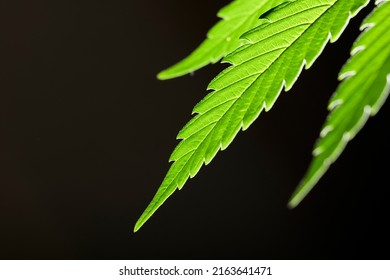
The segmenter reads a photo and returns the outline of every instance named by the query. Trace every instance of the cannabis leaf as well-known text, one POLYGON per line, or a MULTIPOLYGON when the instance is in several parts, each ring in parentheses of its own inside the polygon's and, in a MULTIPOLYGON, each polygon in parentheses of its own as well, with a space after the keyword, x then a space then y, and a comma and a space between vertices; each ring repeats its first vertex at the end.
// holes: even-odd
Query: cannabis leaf
POLYGON ((388 96, 390 89, 390 1, 377 1, 378 7, 366 18, 361 27, 364 31, 354 44, 351 52, 352 56, 342 69, 339 75, 339 79, 343 80, 330 101, 329 107, 330 113, 321 133, 321 137, 317 142, 313 152, 314 158, 306 174, 289 202, 290 207, 294 207, 300 202, 343 151, 347 144, 359 131, 370 117, 377 113, 388 96))
POLYGON ((283 88, 287 91, 292 87, 303 67, 309 68, 321 52, 328 41, 334 42, 341 34, 350 18, 369 2, 366 0, 297 0, 280 6, 269 12, 260 25, 242 36, 246 43, 223 60, 233 64, 221 73, 210 83, 209 88, 214 91, 209 94, 195 107, 193 112, 197 114, 179 133, 178 138, 182 140, 171 155, 170 161, 174 161, 156 194, 135 225, 136 232, 177 188, 181 189, 189 177, 194 177, 205 162, 206 166, 214 157, 218 151, 226 149, 240 129, 246 130, 263 110, 270 110, 283 88))
POLYGON ((202 42, 200 46, 187 57, 173 66, 157 74, 159 79, 170 79, 190 73, 203 67, 210 63, 215 63, 244 43, 239 39, 242 34, 258 25, 258 19, 260 15, 286 0, 236 0, 219 11, 217 15, 222 19, 208 32, 206 40, 202 42))

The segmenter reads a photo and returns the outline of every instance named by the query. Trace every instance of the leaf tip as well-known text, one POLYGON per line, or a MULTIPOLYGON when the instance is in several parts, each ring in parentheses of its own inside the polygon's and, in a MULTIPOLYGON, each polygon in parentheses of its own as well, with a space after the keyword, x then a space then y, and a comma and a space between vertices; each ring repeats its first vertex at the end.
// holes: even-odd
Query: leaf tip
POLYGON ((291 210, 296 208, 298 206, 305 196, 306 195, 302 195, 298 192, 294 192, 292 196, 290 198, 287 204, 287 208, 291 210))
POLYGON ((164 70, 158 73, 157 75, 157 79, 160 80, 167 80, 175 77, 172 76, 172 73, 171 75, 169 70, 168 72, 169 69, 165 69, 167 70, 164 70))
POLYGON ((290 209, 291 210, 296 208, 306 196, 310 191, 314 184, 310 184, 310 182, 306 181, 306 177, 298 186, 293 193, 290 198, 287 205, 288 209, 290 209))
POLYGON ((292 210, 296 208, 298 204, 294 203, 291 199, 287 204, 287 208, 290 210, 292 210))
POLYGON ((136 223, 134 227, 133 232, 134 233, 138 232, 138 231, 143 225, 145 221, 140 218, 136 223))
POLYGON ((175 65, 162 71, 157 74, 157 79, 160 80, 167 80, 176 78, 181 77, 188 74, 193 77, 196 69, 181 69, 177 66, 175 65))

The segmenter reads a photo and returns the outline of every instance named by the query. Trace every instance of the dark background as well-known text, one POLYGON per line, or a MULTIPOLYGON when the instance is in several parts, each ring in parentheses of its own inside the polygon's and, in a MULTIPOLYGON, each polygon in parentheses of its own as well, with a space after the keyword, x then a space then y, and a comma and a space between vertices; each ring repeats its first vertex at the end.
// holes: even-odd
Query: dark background
POLYGON ((168 158, 177 143, 174 136, 189 119, 192 108, 206 93, 206 85, 223 67, 216 65, 196 72, 194 76, 163 82, 155 78, 157 72, 187 55, 204 37, 209 27, 217 21, 216 11, 230 1, 184 1, 174 0, 152 1, 106 0, 50 1, 39 0, 27 2, 1 1, 0 35, 0 259, 317 259, 389 259, 389 188, 388 179, 389 137, 386 129, 390 111, 388 102, 377 116, 371 120, 310 194, 296 210, 290 211, 285 207, 289 197, 303 175, 310 161, 312 147, 325 118, 327 101, 337 85, 337 73, 347 58, 364 12, 354 20, 339 42, 328 46, 315 65, 303 74, 291 92, 282 94, 272 111, 261 116, 248 131, 239 135, 227 151, 220 154, 179 192, 175 193, 144 227, 136 234, 131 233, 135 222, 153 196, 169 167, 168 158))

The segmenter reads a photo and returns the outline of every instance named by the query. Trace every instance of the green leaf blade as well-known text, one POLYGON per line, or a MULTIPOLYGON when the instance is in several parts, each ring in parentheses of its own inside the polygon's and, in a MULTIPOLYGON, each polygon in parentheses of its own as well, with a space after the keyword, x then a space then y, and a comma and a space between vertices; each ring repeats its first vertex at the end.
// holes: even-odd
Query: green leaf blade
POLYGON ((274 7, 282 3, 287 0, 235 0, 230 4, 221 9, 217 14, 221 19, 208 33, 206 39, 187 57, 181 61, 165 70, 159 73, 157 77, 161 80, 176 78, 193 72, 211 63, 214 64, 241 45, 240 36, 247 31, 259 24, 258 18, 262 14, 274 7))
POLYGON ((293 194, 289 204, 291 208, 296 207, 326 172, 330 166, 340 155, 349 141, 353 139, 370 117, 377 113, 389 94, 390 72, 390 1, 377 1, 378 7, 366 19, 363 23, 361 29, 365 29, 353 46, 350 59, 343 67, 339 76, 342 82, 331 99, 329 107, 331 111, 313 151, 314 158, 306 174, 293 194))
POLYGON ((267 22, 244 35, 247 45, 237 49, 226 58, 232 65, 215 78, 208 87, 214 91, 209 94, 195 107, 194 111, 197 115, 182 130, 178 137, 182 139, 170 158, 174 161, 158 192, 137 223, 136 230, 145 223, 172 192, 176 188, 181 189, 188 178, 195 176, 203 164, 208 164, 220 150, 226 149, 240 130, 246 130, 260 114, 264 110, 270 110, 284 87, 287 90, 292 87, 303 67, 308 68, 319 55, 330 38, 338 38, 349 20, 358 3, 361 9, 369 1, 363 0, 299 0, 285 4, 267 14, 267 22), (173 175, 178 179, 171 180, 173 175), (307 40, 314 43, 307 44, 307 40))

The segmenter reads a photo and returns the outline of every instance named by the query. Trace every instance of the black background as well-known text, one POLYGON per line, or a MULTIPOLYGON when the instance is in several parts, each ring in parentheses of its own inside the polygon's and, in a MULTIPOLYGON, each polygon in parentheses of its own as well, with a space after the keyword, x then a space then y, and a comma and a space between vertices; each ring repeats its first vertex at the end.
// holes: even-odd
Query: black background
POLYGON ((175 0, 153 1, 106 0, 50 1, 39 0, 27 2, 1 1, 0 35, 0 259, 317 259, 376 259, 389 258, 389 192, 388 179, 389 137, 386 130, 390 109, 387 102, 378 116, 371 120, 310 194, 296 210, 291 211, 286 208, 287 200, 308 166, 312 147, 325 118, 327 101, 337 85, 337 73, 347 58, 365 9, 351 24, 339 42, 328 46, 315 65, 303 73, 291 92, 282 94, 271 112, 262 115, 247 132, 241 133, 227 151, 220 154, 179 192, 175 193, 144 227, 136 234, 131 233, 135 222, 151 199, 169 167, 167 160, 176 143, 175 137, 180 128, 189 120, 192 108, 206 93, 206 85, 223 67, 216 65, 179 79, 162 82, 155 78, 157 72, 187 55, 204 37, 209 27, 217 21, 215 13, 229 1, 183 1, 175 0))

